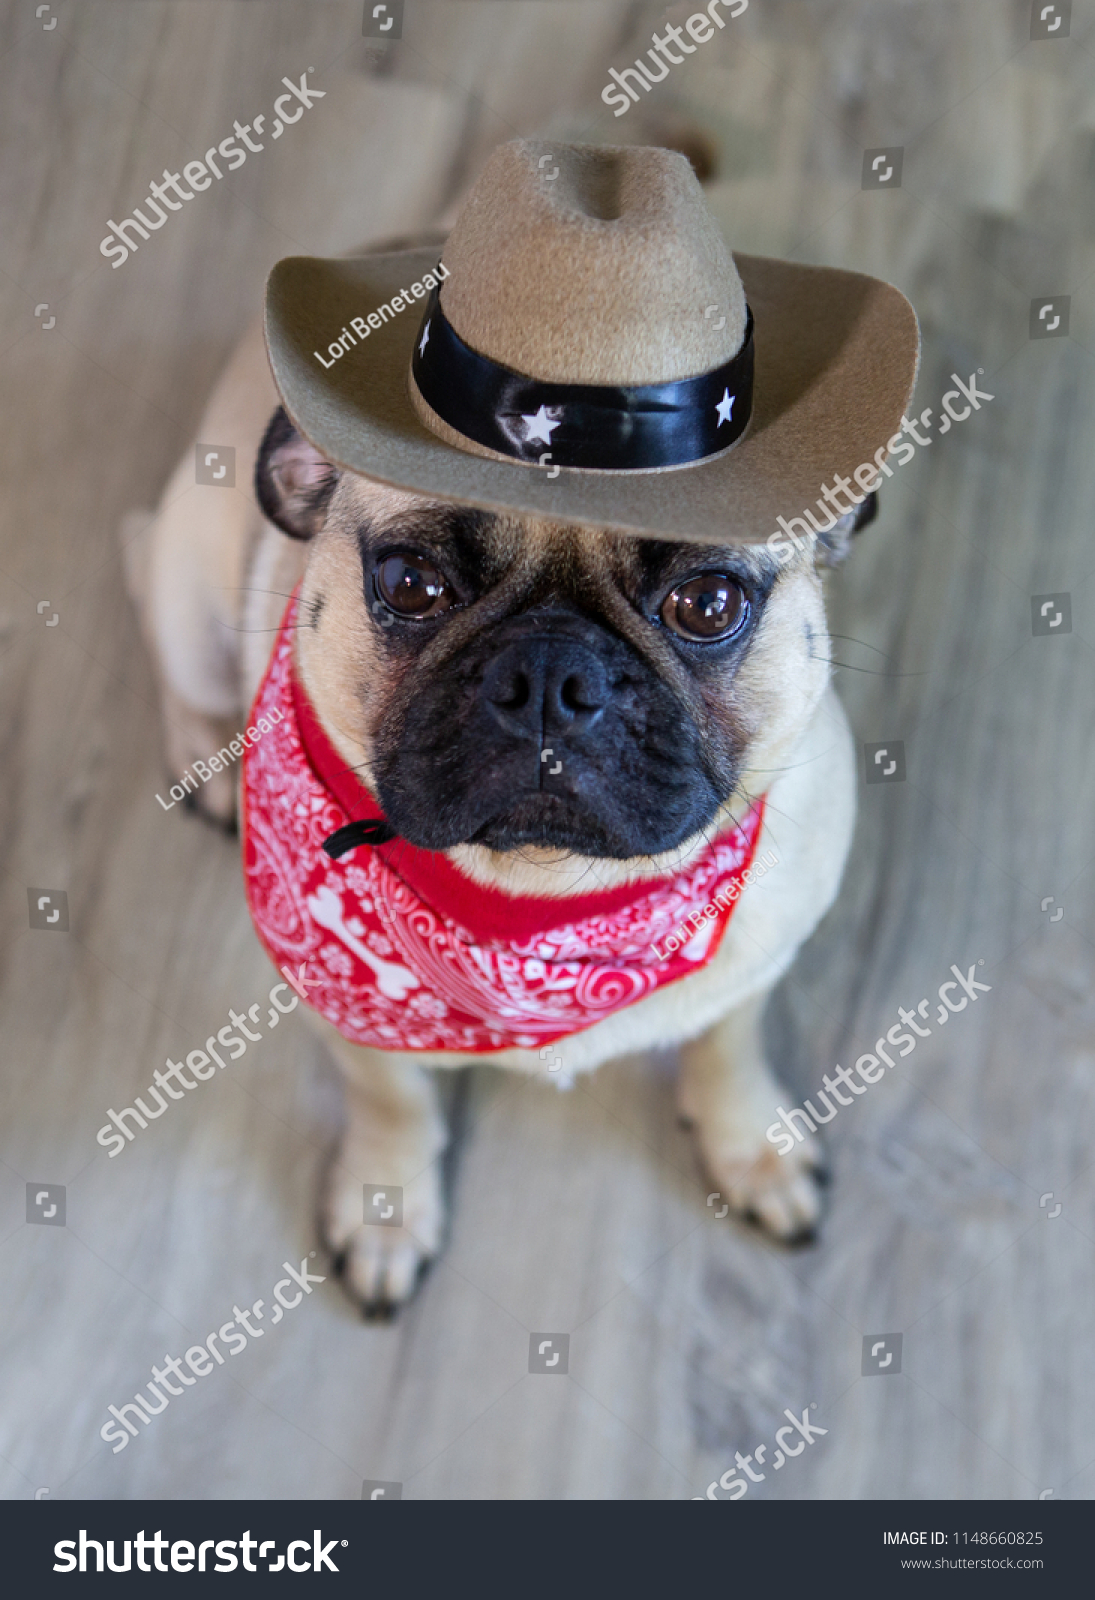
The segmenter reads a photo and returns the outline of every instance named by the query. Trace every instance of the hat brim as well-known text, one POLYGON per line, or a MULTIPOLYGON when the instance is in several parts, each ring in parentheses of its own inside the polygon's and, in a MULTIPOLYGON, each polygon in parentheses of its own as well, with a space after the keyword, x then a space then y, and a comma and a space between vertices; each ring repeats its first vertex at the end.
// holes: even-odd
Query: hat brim
POLYGON ((408 390, 410 362, 423 314, 414 300, 332 363, 328 346, 354 318, 364 318, 430 272, 439 260, 436 247, 344 259, 286 257, 271 271, 266 290, 265 336, 273 376, 289 417, 312 445, 338 466, 399 489, 488 510, 543 517, 639 535, 717 543, 762 543, 779 530, 776 518, 800 516, 818 501, 822 487, 872 461, 899 427, 915 382, 919 351, 917 319, 907 299, 893 286, 859 273, 734 254, 755 322, 754 406, 748 431, 730 451, 691 465, 646 473, 559 471, 472 454, 445 441, 419 420, 408 390))

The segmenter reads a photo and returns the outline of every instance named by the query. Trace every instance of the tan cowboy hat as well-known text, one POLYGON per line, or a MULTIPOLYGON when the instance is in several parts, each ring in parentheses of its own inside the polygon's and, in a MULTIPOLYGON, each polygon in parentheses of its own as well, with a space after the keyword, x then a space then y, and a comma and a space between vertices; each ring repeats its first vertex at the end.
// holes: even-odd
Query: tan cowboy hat
POLYGON ((348 259, 286 258, 272 269, 266 292, 266 341, 275 382, 291 420, 326 458, 360 475, 444 501, 665 538, 758 544, 778 532, 777 518, 799 516, 826 484, 880 455, 900 424, 915 381, 919 348, 916 314, 897 288, 859 273, 729 253, 685 157, 650 147, 598 147, 515 141, 493 151, 443 249, 413 250, 348 259))

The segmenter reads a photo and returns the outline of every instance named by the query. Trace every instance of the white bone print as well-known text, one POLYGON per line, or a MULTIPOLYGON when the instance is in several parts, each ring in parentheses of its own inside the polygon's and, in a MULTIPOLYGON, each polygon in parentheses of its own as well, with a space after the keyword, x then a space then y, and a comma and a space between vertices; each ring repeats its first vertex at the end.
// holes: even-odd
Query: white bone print
POLYGON ((420 987, 420 979, 404 966, 382 960, 370 951, 348 928, 343 918, 340 898, 336 892, 327 885, 322 885, 307 900, 308 909, 317 923, 332 932, 366 965, 376 974, 378 988, 383 995, 395 1001, 403 1001, 409 992, 420 987))

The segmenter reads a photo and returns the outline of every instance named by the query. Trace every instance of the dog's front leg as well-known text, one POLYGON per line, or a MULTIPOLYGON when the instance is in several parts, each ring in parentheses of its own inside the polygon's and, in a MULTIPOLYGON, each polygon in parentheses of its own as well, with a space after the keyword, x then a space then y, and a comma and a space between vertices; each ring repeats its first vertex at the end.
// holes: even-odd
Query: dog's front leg
POLYGON ((440 1157, 448 1138, 431 1073, 404 1053, 386 1053, 355 1046, 336 1035, 329 1043, 346 1080, 347 1126, 327 1177, 323 1206, 323 1225, 326 1242, 338 1260, 345 1285, 369 1316, 388 1316, 413 1294, 421 1267, 438 1251, 443 1234, 444 1210, 440 1157))
POLYGON ((768 1232, 786 1242, 802 1243, 812 1238, 821 1208, 817 1176, 824 1166, 819 1141, 809 1133, 784 1156, 765 1138, 765 1130, 776 1121, 776 1107, 786 1094, 764 1059, 760 1024, 768 993, 763 992, 740 1005, 701 1037, 682 1046, 678 1101, 682 1114, 695 1125, 701 1155, 713 1185, 733 1212, 761 1223, 768 1232))

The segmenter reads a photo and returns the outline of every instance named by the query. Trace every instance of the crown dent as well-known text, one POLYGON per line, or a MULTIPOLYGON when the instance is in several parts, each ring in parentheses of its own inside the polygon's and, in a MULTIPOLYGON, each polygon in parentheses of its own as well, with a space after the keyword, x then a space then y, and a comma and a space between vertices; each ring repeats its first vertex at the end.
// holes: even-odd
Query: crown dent
POLYGON ((514 141, 495 149, 471 192, 443 252, 450 275, 440 295, 445 314, 464 342, 494 361, 541 381, 601 385, 670 382, 704 373, 728 361, 742 346, 746 323, 745 295, 736 267, 686 158, 674 152, 648 147, 602 147, 514 141))

